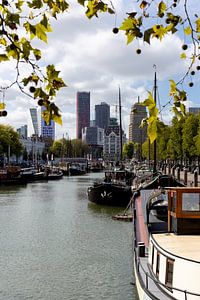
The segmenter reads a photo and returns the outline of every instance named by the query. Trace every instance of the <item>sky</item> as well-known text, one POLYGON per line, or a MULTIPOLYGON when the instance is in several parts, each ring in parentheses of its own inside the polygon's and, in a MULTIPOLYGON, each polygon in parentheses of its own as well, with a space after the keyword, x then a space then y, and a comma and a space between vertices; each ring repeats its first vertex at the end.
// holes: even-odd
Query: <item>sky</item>
MULTIPOLYGON (((127 45, 124 33, 113 34, 112 29, 119 26, 128 12, 135 11, 136 1, 126 0, 112 0, 117 15, 110 15, 100 14, 99 18, 87 19, 84 14, 84 9, 74 1, 69 1, 71 8, 68 12, 58 17, 57 21, 52 22, 53 32, 48 35, 48 44, 36 42, 37 46, 41 47, 43 55, 40 65, 54 64, 67 85, 57 95, 56 102, 62 112, 63 126, 56 125, 56 140, 63 137, 76 138, 76 91, 89 91, 91 96, 90 101, 91 105, 90 114, 93 120, 95 105, 104 102, 110 104, 112 117, 118 117, 118 90, 120 85, 122 108, 122 126, 128 138, 128 130, 131 108, 135 102, 144 100, 147 95, 147 91, 152 91, 155 68, 156 68, 158 83, 158 106, 162 112, 159 118, 169 125, 172 115, 169 106, 164 106, 169 100, 169 79, 178 79, 187 69, 187 61, 180 60, 180 54, 183 43, 187 43, 187 37, 175 35, 169 35, 160 42, 155 38, 150 46, 141 41, 127 45), (136 54, 137 47, 143 51, 140 55, 136 54)), ((18 128, 26 123, 31 131, 29 109, 36 106, 37 101, 31 99, 20 92, 17 87, 14 86, 4 94, 0 92, 0 100, 4 97, 8 114, 6 118, 0 117, 0 122, 18 128)), ((188 99, 187 106, 199 106, 199 86, 200 80, 199 73, 193 77, 189 76, 184 85, 188 93, 188 99), (188 84, 192 78, 194 84, 194 88, 188 88, 188 84)), ((0 87, 4 87, 11 82, 15 72, 13 64, 1 63, 0 74, 0 87)), ((190 4, 190 14, 194 15, 195 11, 200 11, 200 0, 192 0, 190 4)))

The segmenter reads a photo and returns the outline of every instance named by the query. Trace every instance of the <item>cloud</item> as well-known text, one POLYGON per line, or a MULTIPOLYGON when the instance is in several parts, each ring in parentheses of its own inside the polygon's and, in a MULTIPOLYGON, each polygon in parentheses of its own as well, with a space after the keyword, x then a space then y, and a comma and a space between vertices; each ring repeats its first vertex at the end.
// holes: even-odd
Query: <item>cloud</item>
MULTIPOLYGON (((101 14, 99 18, 95 18, 90 20, 83 16, 83 8, 71 1, 73 10, 58 18, 58 20, 52 22, 53 32, 49 34, 49 41, 47 45, 36 42, 36 45, 42 45, 43 54, 42 67, 46 64, 55 64, 61 75, 64 79, 68 87, 61 90, 57 95, 56 102, 59 106, 63 117, 63 126, 56 126, 56 134, 59 139, 63 134, 67 132, 71 138, 75 138, 76 124, 76 113, 75 108, 77 91, 91 91, 91 118, 94 118, 94 106, 104 101, 111 105, 111 111, 115 117, 115 107, 118 103, 118 89, 120 84, 122 96, 122 122, 128 136, 129 117, 132 105, 138 101, 139 96, 141 101, 146 97, 147 91, 152 89, 153 84, 154 70, 153 65, 156 65, 158 79, 160 84, 165 86, 161 91, 165 93, 161 100, 161 105, 163 105, 169 100, 166 85, 168 85, 168 80, 174 76, 180 76, 186 69, 186 62, 180 60, 180 51, 183 41, 176 35, 169 35, 160 42, 155 38, 150 46, 140 41, 126 46, 126 38, 122 32, 115 35, 112 31, 113 27, 119 26, 126 12, 134 11, 134 4, 129 1, 119 1, 112 1, 117 12, 117 17, 113 15, 109 16, 101 14), (141 56, 136 54, 137 47, 142 50, 141 56)), ((14 86, 10 92, 6 91, 6 101, 8 109, 8 117, 0 122, 8 122, 17 128, 17 127, 27 123, 27 115, 29 115, 29 108, 35 105, 35 101, 20 93, 14 86)), ((15 65, 11 64, 8 70, 5 64, 1 64, 0 77, 4 80, 11 81, 14 77, 14 71, 15 65)), ((166 120, 169 119, 169 109, 162 110, 166 120)))

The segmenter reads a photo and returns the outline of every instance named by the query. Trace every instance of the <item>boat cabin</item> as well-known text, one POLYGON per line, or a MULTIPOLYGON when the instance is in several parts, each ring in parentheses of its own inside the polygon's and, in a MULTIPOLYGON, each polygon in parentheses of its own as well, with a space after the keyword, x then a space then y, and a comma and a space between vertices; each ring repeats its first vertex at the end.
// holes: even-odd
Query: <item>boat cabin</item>
POLYGON ((168 188, 168 232, 173 232, 178 235, 185 234, 200 235, 200 188, 188 187, 186 188, 168 188))

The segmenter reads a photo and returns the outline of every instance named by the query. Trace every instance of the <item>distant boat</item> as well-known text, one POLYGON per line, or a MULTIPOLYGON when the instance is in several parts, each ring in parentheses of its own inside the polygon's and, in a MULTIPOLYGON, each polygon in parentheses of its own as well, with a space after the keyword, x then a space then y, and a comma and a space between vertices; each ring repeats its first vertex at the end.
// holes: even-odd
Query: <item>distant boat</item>
POLYGON ((6 166, 1 168, 0 169, 0 185, 5 185, 20 184, 24 183, 21 179, 21 173, 20 175, 21 168, 17 166, 6 166))
POLYGON ((76 163, 71 163, 68 170, 69 170, 69 175, 71 176, 82 175, 86 174, 86 169, 82 167, 81 166, 80 164, 76 163))
POLYGON ((58 168, 54 167, 50 168, 52 167, 47 167, 45 170, 44 175, 44 179, 48 180, 52 180, 61 179, 63 176, 63 172, 58 168))

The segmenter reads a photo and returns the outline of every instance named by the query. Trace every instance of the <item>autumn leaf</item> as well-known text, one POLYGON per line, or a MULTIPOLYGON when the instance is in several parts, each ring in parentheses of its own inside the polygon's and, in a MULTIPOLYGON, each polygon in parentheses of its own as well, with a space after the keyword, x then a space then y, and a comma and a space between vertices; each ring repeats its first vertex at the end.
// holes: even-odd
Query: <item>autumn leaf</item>
POLYGON ((0 110, 6 109, 4 108, 6 107, 5 103, 0 103, 0 110))
POLYGON ((191 35, 192 31, 190 27, 189 26, 184 29, 184 33, 187 35, 191 35))
POLYGON ((148 4, 148 2, 144 1, 142 1, 140 5, 141 10, 142 9, 145 9, 148 4))

